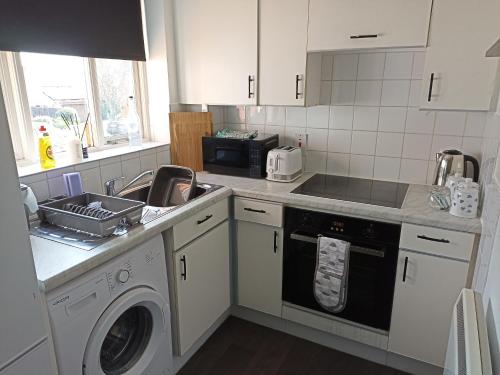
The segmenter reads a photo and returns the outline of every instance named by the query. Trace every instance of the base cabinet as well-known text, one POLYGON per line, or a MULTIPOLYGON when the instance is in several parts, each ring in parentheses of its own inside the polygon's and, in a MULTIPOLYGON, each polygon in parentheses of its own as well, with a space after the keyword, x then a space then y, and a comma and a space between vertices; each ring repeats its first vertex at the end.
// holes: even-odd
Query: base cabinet
POLYGON ((444 363, 453 308, 455 302, 462 288, 466 286, 467 273, 469 264, 463 261, 422 254, 404 250, 400 250, 396 279, 396 283, 389 340, 389 351, 438 366, 443 367, 444 363))
POLYGON ((174 266, 177 302, 177 314, 179 335, 178 340, 179 354, 183 355, 230 306, 229 242, 229 226, 227 221, 221 224, 181 249, 174 254, 174 266))
POLYGON ((283 239, 283 229, 276 227, 238 220, 237 225, 238 302, 239 305, 277 316, 281 316, 282 259, 283 239))

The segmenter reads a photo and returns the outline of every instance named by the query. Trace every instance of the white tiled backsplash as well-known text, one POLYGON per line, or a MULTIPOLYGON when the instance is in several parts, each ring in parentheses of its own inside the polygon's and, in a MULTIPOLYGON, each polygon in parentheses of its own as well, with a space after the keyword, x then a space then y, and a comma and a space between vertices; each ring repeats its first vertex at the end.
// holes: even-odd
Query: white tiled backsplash
POLYGON ((64 188, 62 174, 72 172, 80 172, 82 179, 84 190, 90 192, 104 194, 104 183, 112 178, 124 177, 124 179, 116 182, 114 187, 118 190, 125 184, 144 171, 151 170, 156 170, 160 165, 170 164, 170 146, 167 145, 99 160, 84 163, 74 166, 67 167, 19 178, 21 182, 31 187, 39 201, 52 197, 64 194, 64 188))
POLYGON ((486 112, 419 111, 420 90, 425 53, 420 49, 384 52, 370 51, 355 53, 323 54, 322 61, 320 106, 306 108, 294 107, 260 107, 250 106, 212 107, 215 125, 243 129, 256 129, 262 132, 279 134, 281 144, 296 145, 296 134, 307 134, 308 141, 305 167, 308 171, 418 183, 430 183, 434 169, 436 152, 448 148, 456 148, 479 159, 481 155, 482 137, 486 121, 486 112))

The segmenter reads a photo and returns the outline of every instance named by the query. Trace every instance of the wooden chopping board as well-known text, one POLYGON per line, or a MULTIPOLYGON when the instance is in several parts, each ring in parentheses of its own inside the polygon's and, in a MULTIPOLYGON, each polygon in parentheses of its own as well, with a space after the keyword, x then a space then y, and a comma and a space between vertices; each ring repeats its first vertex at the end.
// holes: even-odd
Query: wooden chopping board
POLYGON ((212 135, 212 114, 209 112, 173 112, 169 114, 170 123, 171 151, 172 164, 188 167, 196 171, 203 171, 202 137, 212 135))

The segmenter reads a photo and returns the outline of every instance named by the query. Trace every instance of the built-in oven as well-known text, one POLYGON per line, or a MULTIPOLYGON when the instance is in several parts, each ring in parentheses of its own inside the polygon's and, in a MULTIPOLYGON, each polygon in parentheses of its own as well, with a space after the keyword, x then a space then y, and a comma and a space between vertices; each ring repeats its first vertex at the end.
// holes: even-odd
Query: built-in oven
POLYGON ((313 310, 377 329, 388 331, 390 326, 401 226, 399 225, 292 208, 285 208, 285 226, 282 297, 285 302, 308 309, 313 310), (350 243, 350 254, 347 297, 347 302, 344 310, 338 313, 332 313, 322 308, 316 301, 314 294, 314 276, 316 267, 318 235, 344 240, 350 243))

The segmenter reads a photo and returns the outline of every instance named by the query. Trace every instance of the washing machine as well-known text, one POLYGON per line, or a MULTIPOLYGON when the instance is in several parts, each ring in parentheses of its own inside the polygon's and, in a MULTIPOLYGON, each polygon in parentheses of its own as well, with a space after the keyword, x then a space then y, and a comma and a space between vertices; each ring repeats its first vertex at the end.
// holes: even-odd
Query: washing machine
POLYGON ((47 297, 54 342, 60 375, 172 375, 172 349, 169 299, 164 247, 162 237, 158 235, 150 240, 84 275, 49 293, 47 297))

